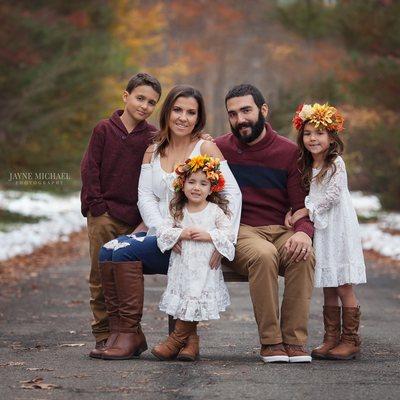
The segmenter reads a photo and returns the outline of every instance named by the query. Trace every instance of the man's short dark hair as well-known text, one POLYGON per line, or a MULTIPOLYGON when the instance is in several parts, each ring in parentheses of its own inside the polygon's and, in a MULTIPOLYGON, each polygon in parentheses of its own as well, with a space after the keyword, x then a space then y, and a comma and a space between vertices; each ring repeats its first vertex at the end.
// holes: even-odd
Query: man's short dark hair
POLYGON ((254 101, 258 108, 261 108, 262 105, 266 103, 264 97, 260 91, 259 89, 258 89, 254 86, 250 84, 241 84, 235 86, 229 90, 225 97, 225 104, 226 106, 228 100, 235 97, 241 97, 249 95, 252 95, 254 101))
POLYGON ((148 86, 152 87, 161 97, 161 86, 158 80, 154 77, 149 74, 145 73, 137 73, 137 74, 130 78, 130 79, 127 85, 126 90, 130 94, 136 87, 141 86, 148 86))

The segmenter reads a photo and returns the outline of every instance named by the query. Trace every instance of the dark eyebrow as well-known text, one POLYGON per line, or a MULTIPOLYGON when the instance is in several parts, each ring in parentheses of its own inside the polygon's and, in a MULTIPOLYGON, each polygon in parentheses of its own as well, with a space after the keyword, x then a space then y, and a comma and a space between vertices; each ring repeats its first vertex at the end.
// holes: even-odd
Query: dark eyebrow
POLYGON ((245 106, 241 108, 240 107, 240 111, 245 111, 253 108, 251 107, 253 106, 245 106))

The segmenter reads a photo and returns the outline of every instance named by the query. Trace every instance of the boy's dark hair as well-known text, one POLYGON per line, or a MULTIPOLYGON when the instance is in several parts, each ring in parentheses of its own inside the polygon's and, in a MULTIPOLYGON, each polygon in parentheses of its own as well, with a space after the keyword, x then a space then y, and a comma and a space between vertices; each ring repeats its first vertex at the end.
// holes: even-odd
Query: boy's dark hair
POLYGON ((146 73, 138 73, 131 77, 127 85, 126 90, 130 94, 136 87, 141 86, 148 86, 152 87, 161 97, 161 92, 162 92, 160 83, 159 82, 156 78, 146 73))
POLYGON ((264 97, 260 91, 259 89, 258 89, 254 86, 250 84, 241 84, 235 86, 229 90, 225 97, 225 104, 226 106, 228 100, 235 97, 241 97, 249 95, 252 95, 254 101, 258 108, 261 108, 262 105, 266 103, 264 97))

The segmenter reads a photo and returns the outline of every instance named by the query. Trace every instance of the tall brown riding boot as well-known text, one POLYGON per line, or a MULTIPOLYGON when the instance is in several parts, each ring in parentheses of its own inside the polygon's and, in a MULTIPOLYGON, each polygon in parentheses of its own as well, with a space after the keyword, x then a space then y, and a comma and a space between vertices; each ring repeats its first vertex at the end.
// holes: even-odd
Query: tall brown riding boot
POLYGON ((113 346, 105 350, 102 355, 102 359, 112 360, 138 358, 141 353, 147 349, 147 344, 146 339, 141 329, 140 324, 142 315, 144 295, 144 281, 142 267, 141 261, 130 262, 120 262, 114 263, 114 275, 118 298, 119 326, 119 331, 118 336, 113 346))
POLYGON ((188 338, 185 345, 180 351, 177 357, 177 360, 182 361, 194 361, 198 359, 199 359, 199 337, 197 334, 197 324, 193 332, 188 338))
POLYGON ((102 262, 99 265, 101 273, 101 278, 105 301, 107 311, 109 318, 109 325, 110 335, 102 347, 96 348, 90 352, 89 356, 93 358, 102 358, 103 352, 114 344, 117 338, 119 330, 118 298, 117 295, 114 278, 114 263, 110 261, 102 262))
POLYGON ((323 309, 324 326, 325 332, 324 336, 323 343, 311 351, 311 355, 313 358, 320 359, 326 359, 329 351, 338 345, 340 339, 341 327, 341 318, 340 312, 341 308, 338 306, 324 306, 323 309))
POLYGON ((184 321, 177 319, 174 330, 168 337, 165 341, 159 344, 152 349, 151 353, 158 358, 163 361, 175 359, 179 352, 185 345, 189 336, 192 334, 197 324, 197 322, 184 321))
POLYGON ((359 354, 361 341, 358 332, 360 320, 361 312, 359 307, 342 307, 342 333, 340 343, 326 354, 329 359, 342 360, 348 360, 356 358, 359 354))

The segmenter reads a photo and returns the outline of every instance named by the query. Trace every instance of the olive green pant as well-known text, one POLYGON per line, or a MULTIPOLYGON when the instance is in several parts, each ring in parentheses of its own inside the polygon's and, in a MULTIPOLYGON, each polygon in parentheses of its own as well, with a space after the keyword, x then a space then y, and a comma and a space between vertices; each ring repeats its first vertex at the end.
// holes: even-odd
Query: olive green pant
POLYGON ((106 339, 109 335, 108 315, 106 310, 104 296, 101 283, 101 278, 98 259, 100 250, 103 245, 119 236, 128 234, 132 232, 134 228, 112 217, 107 213, 97 217, 94 217, 89 214, 87 218, 87 225, 89 241, 89 247, 91 263, 91 267, 89 279, 90 297, 90 305, 94 318, 91 325, 93 334, 97 342, 106 339))
POLYGON ((232 262, 225 261, 224 263, 240 274, 248 276, 250 292, 255 316, 258 327, 261 344, 277 344, 283 342, 288 344, 303 345, 307 342, 309 310, 313 287, 315 259, 312 252, 306 260, 289 262, 285 256, 284 247, 285 243, 295 232, 279 225, 256 227, 240 225, 235 257, 232 262), (280 310, 278 292, 278 275, 284 276, 284 289, 282 305, 280 310))

